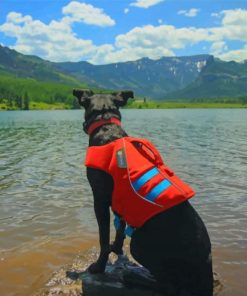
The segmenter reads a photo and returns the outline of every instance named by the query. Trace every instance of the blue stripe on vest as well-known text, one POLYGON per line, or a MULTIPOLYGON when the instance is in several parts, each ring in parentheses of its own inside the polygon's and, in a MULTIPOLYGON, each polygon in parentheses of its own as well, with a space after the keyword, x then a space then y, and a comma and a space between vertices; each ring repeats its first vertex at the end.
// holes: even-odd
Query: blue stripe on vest
POLYGON ((169 180, 166 179, 164 180, 154 187, 145 197, 145 199, 152 201, 159 196, 162 192, 168 188, 171 184, 169 180))
POLYGON ((145 173, 134 182, 132 184, 135 190, 137 191, 147 182, 159 173, 159 170, 155 167, 151 169, 145 173))

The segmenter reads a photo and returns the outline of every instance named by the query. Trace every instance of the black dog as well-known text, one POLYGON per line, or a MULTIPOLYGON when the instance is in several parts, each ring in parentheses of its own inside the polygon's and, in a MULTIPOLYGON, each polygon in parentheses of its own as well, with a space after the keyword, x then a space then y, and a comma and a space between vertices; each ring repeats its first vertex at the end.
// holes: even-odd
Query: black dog
MULTIPOLYGON (((134 231, 131 240, 130 247, 130 251, 134 259, 149 270, 155 277, 163 294, 167 296, 212 296, 213 292, 213 279, 210 240, 206 229, 204 223, 188 201, 186 201, 155 216, 149 220, 141 227, 134 231)), ((85 113, 84 132, 89 133, 90 127, 98 121, 104 119, 106 123, 98 126, 90 133, 89 142, 89 146, 99 146, 107 144, 115 140, 128 136, 120 125, 107 122, 108 120, 113 118, 121 120, 121 115, 119 111, 119 107, 124 106, 127 102, 128 98, 133 98, 133 92, 129 91, 125 91, 106 95, 100 94, 94 94, 89 90, 79 90, 75 89, 72 94, 77 97, 80 105, 85 108, 85 113)), ((99 228, 100 246, 101 249, 99 259, 88 268, 91 273, 100 273, 104 272, 110 251, 118 255, 123 254, 122 248, 125 236, 124 232, 126 224, 122 219, 120 225, 116 233, 115 241, 110 245, 110 214, 111 200, 114 184, 112 176, 101 170, 91 168, 87 168, 87 176, 93 192, 94 200, 94 208, 99 228)))

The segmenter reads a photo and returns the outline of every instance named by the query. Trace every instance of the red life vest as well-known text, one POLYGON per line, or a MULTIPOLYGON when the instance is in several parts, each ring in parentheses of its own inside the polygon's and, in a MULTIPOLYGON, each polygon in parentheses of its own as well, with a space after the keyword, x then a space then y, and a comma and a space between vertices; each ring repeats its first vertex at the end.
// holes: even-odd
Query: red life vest
POLYGON ((102 146, 93 146, 88 148, 85 162, 85 166, 102 170, 108 173, 113 177, 114 187, 112 197, 112 208, 113 212, 123 219, 131 227, 130 230, 140 227, 148 220, 152 217, 192 197, 195 193, 191 188, 175 175, 173 171, 165 165, 159 153, 152 143, 145 139, 134 138, 128 137, 124 137, 102 146))

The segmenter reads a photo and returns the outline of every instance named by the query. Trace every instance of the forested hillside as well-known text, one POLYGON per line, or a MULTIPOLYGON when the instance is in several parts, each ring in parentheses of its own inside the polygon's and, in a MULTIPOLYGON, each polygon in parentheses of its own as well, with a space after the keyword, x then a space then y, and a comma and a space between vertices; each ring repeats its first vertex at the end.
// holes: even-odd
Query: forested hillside
POLYGON ((16 78, 12 76, 0 75, 0 104, 2 105, 2 109, 29 109, 31 101, 36 103, 41 102, 48 104, 55 104, 62 103, 61 107, 74 108, 78 108, 77 100, 72 96, 72 91, 73 85, 69 85, 51 82, 40 81, 28 78, 16 78))
POLYGON ((164 57, 158 60, 153 60, 145 58, 136 61, 103 65, 93 65, 87 62, 79 62, 53 63, 34 56, 27 56, 5 47, 0 46, 0 109, 9 109, 50 108, 78 108, 77 102, 72 95, 72 89, 76 87, 93 89, 97 92, 104 92, 128 89, 133 90, 136 98, 141 97, 146 101, 156 101, 163 102, 167 101, 192 102, 228 102, 246 104, 247 100, 247 62, 240 63, 234 62, 225 62, 208 55, 200 55, 184 57, 164 57))
POLYGON ((177 101, 180 97, 182 100, 199 101, 230 102, 234 102, 247 103, 247 61, 242 63, 238 63, 233 61, 229 62, 224 62, 218 59, 214 59, 204 67, 197 79, 183 89, 174 92, 169 94, 167 98, 176 100, 177 101))
POLYGON ((30 56, 24 55, 8 48, 0 46, 0 74, 4 74, 13 75, 17 78, 30 78, 42 81, 54 82, 66 84, 70 85, 73 84, 77 84, 81 83, 75 78, 62 72, 55 69, 51 63, 40 58, 35 56, 30 56))
POLYGON ((38 103, 49 104, 55 104, 59 108, 78 108, 77 102, 72 95, 72 91, 73 87, 87 87, 87 85, 73 77, 55 69, 49 62, 33 56, 26 56, 8 48, 0 46, 0 109, 29 109, 31 105, 36 107, 38 103))

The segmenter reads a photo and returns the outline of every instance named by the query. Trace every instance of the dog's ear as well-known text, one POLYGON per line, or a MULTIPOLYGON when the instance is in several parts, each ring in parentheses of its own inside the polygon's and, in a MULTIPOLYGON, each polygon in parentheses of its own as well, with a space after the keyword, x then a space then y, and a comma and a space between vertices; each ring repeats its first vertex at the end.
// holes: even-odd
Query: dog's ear
POLYGON ((114 95, 115 97, 114 101, 117 106, 120 107, 121 107, 126 105, 129 98, 134 98, 134 94, 133 91, 127 90, 123 91, 117 92, 112 93, 113 97, 114 95))
POLYGON ((86 89, 73 89, 73 95, 78 98, 78 101, 81 106, 86 107, 89 101, 88 98, 94 94, 92 90, 86 89))

